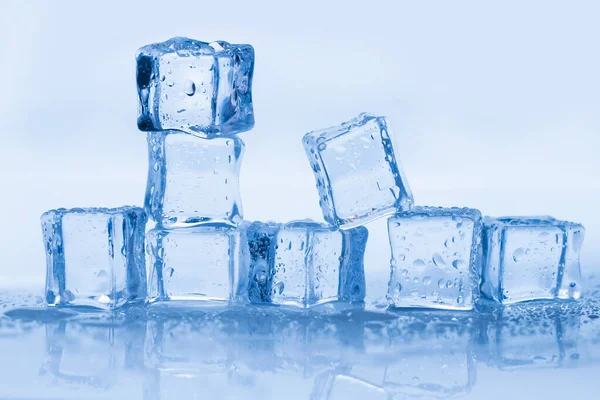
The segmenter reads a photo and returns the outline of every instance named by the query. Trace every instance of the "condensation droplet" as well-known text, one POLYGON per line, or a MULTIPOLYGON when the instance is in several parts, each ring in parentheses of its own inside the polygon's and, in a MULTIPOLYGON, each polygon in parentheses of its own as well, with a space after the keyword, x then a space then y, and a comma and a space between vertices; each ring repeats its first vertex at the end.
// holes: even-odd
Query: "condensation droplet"
POLYGON ((192 96, 194 95, 196 90, 196 86, 194 82, 191 80, 186 80, 184 84, 184 90, 187 96, 192 96))
POLYGON ((318 150, 320 151, 324 151, 327 147, 326 143, 319 143, 317 147, 318 150))
POLYGON ((404 254, 400 254, 398 257, 398 260, 402 262, 403 261, 405 261, 406 257, 404 254))
POLYGON ((458 270, 464 268, 466 263, 465 262, 465 261, 461 259, 457 259, 452 262, 453 267, 458 270))
POLYGON ((440 279, 438 282, 438 287, 439 289, 443 289, 445 286, 445 281, 444 279, 440 279))
POLYGON ((513 260, 516 262, 518 262, 522 260, 525 255, 525 250, 522 248, 517 248, 513 253, 513 260))
POLYGON ((423 284, 428 285, 430 284, 432 280, 431 277, 427 276, 423 278, 423 284))
POLYGON ((414 266, 412 267, 417 267, 417 268, 426 266, 425 265, 425 262, 421 259, 415 259, 412 264, 414 266))
POLYGON ((422 227, 418 227, 420 228, 417 228, 416 232, 415 232, 417 236, 423 236, 424 234, 424 229, 422 227))
POLYGON ((550 238, 550 234, 547 232, 543 232, 538 235, 538 241, 541 243, 546 243, 550 238))
POLYGON ((438 253, 434 253, 432 257, 432 259, 435 265, 439 267, 443 267, 447 265, 446 264, 444 260, 440 254, 438 253))

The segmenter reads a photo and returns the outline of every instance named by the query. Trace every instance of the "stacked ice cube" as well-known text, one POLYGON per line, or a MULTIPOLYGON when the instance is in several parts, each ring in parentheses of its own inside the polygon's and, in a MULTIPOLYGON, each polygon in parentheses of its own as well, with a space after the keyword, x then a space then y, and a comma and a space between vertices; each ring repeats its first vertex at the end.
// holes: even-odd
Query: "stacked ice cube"
POLYGON ((149 161, 145 211, 138 208, 52 210, 41 216, 48 266, 46 296, 47 304, 112 308, 142 300, 155 305, 253 303, 307 308, 327 302, 361 303, 365 297, 365 276, 371 272, 362 265, 370 221, 386 216, 392 256, 388 287, 369 288, 387 294, 390 306, 471 310, 482 296, 501 304, 540 299, 577 299, 581 295, 579 253, 584 233, 583 226, 546 217, 483 218, 478 210, 467 208, 413 207, 414 200, 400 162, 397 144, 385 118, 364 113, 341 125, 307 133, 302 141, 315 176, 325 224, 307 220, 284 223, 243 221, 239 175, 245 144, 237 135, 253 128, 252 84, 255 54, 251 45, 234 45, 224 42, 207 43, 185 38, 176 38, 144 47, 137 52, 137 84, 139 99, 138 129, 147 132, 149 161), (145 236, 146 215, 157 223, 145 236), (144 261, 144 246, 150 262, 144 261))

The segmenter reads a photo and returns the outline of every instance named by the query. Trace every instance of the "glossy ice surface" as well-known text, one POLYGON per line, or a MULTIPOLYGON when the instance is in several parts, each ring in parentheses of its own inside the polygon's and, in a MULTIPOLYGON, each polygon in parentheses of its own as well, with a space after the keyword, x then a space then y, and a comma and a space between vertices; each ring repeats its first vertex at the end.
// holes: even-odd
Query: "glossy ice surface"
POLYGON ((483 295, 498 302, 506 304, 539 299, 578 299, 581 295, 581 275, 579 261, 579 255, 585 233, 584 227, 580 224, 557 220, 551 217, 511 217, 495 218, 485 217, 484 222, 483 241, 484 259, 481 290, 483 295))
POLYGON ((388 229, 392 253, 391 266, 391 276, 387 298, 394 307, 416 307, 472 310, 479 293, 479 265, 481 258, 480 234, 481 230, 481 213, 476 209, 461 208, 416 207, 410 211, 394 215, 388 219, 388 229))
POLYGON ((249 45, 233 45, 223 41, 208 43, 181 37, 175 37, 165 42, 148 45, 139 49, 136 57, 137 65, 137 84, 140 107, 139 106, 138 127, 144 131, 154 131, 176 129, 204 137, 233 134, 251 129, 254 124, 251 90, 254 64, 254 49, 249 45))
POLYGON ((354 119, 337 126, 308 133, 303 137, 303 144, 316 178, 320 198, 319 202, 322 209, 325 220, 344 229, 359 225, 380 217, 394 213, 397 209, 406 210, 412 206, 413 198, 396 151, 394 140, 388 128, 386 118, 363 113, 354 119))
POLYGON ((244 306, 225 309, 181 310, 177 313, 129 308, 124 313, 110 314, 75 312, 70 309, 43 309, 34 293, 20 292, 0 297, 0 308, 7 313, 0 316, 0 398, 177 400, 184 398, 281 399, 282 393, 289 399, 435 399, 442 398, 502 400, 507 398, 530 399, 532 386, 538 398, 557 400, 569 393, 586 400, 595 398, 600 367, 600 305, 592 293, 582 303, 517 305, 501 312, 409 311, 394 313, 368 313, 359 309, 335 314, 292 312, 283 308, 244 306))
POLYGON ((45 299, 48 305, 73 306, 84 306, 100 308, 112 308, 120 306, 127 302, 144 299, 146 292, 146 281, 144 257, 144 235, 147 218, 143 209, 134 207, 122 207, 113 209, 99 208, 49 210, 41 216, 43 237, 45 246, 47 271, 45 299))
POLYGON ((168 230, 156 228, 147 233, 147 246, 150 257, 148 278, 149 282, 149 301, 153 303, 206 301, 227 303, 234 298, 238 290, 245 294, 248 288, 243 284, 247 279, 247 254, 243 231, 224 224, 200 226, 186 229, 168 230))
POLYGON ((360 302, 364 297, 364 277, 363 256, 368 234, 366 228, 361 227, 346 231, 341 231, 333 227, 309 221, 298 221, 285 224, 265 223, 256 222, 249 226, 247 234, 250 254, 249 298, 252 303, 267 303, 305 307, 338 300, 360 302))
POLYGON ((242 220, 242 209, 239 185, 239 173, 245 145, 242 140, 237 138, 227 138, 203 139, 175 131, 148 133, 148 147, 149 157, 148 176, 145 201, 145 209, 152 219, 167 228, 187 227, 205 223, 225 223, 236 225, 242 220))

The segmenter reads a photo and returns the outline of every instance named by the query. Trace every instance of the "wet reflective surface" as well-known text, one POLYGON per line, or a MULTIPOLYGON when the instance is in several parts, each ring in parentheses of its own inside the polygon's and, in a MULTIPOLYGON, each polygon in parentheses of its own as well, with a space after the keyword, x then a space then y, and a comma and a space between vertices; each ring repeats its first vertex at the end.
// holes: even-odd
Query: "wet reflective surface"
POLYGON ((13 293, 0 298, 0 307, 5 313, 0 319, 0 398, 79 399, 83 398, 172 399, 248 399, 255 398, 326 399, 487 398, 558 399, 570 395, 580 398, 596 398, 600 373, 600 304, 597 293, 590 293, 585 301, 560 305, 542 303, 499 309, 491 307, 474 313, 418 310, 377 313, 354 309, 324 308, 320 313, 287 311, 272 307, 192 309, 132 309, 116 314, 65 311, 41 308, 41 298, 33 294, 13 293))

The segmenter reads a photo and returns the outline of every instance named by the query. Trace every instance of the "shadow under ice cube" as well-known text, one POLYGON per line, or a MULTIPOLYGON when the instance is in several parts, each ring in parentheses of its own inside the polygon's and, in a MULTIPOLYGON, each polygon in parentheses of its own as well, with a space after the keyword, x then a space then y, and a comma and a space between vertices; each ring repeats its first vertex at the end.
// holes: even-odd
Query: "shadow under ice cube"
POLYGON ((148 133, 149 166, 145 202, 145 207, 149 216, 161 225, 168 228, 187 227, 205 223, 225 223, 236 225, 242 220, 242 209, 239 185, 239 173, 244 150, 243 140, 236 138, 226 138, 204 139, 176 131, 148 133))
POLYGON ((466 208, 417 207, 407 212, 399 213, 389 218, 388 227, 392 256, 391 263, 392 267, 387 298, 394 307, 415 307, 471 310, 479 293, 479 265, 481 257, 480 233, 481 229, 481 215, 478 210, 466 208))
POLYGON ((361 302, 364 297, 364 275, 363 258, 368 232, 363 226, 347 231, 341 231, 329 226, 309 221, 299 221, 283 224, 254 222, 247 231, 250 257, 249 298, 252 303, 267 303, 305 307, 338 300, 361 302))
POLYGON ((579 256, 585 232, 584 227, 580 224, 557 220, 551 217, 514 217, 492 218, 486 217, 484 221, 483 240, 484 261, 482 273, 481 291, 483 295, 500 303, 507 304, 524 301, 544 299, 578 299, 581 295, 581 280, 579 256))
POLYGON ((398 210, 407 210, 412 206, 413 198, 394 147, 393 139, 388 129, 386 119, 363 113, 352 120, 333 127, 308 133, 303 137, 303 144, 316 178, 320 198, 319 202, 326 221, 345 229, 360 225, 380 217, 391 214, 398 210))
POLYGON ((146 292, 146 283, 144 249, 144 234, 147 218, 143 209, 134 207, 122 207, 111 209, 103 208, 71 209, 59 209, 46 212, 41 217, 43 236, 46 249, 47 272, 46 285, 46 300, 48 305, 87 306, 101 308, 112 308, 120 306, 129 301, 144 300, 146 292))
POLYGON ((147 233, 148 251, 150 255, 149 288, 149 302, 180 301, 195 301, 228 302, 233 299, 238 290, 247 291, 243 282, 247 279, 247 271, 243 269, 246 264, 244 257, 246 253, 243 248, 243 232, 228 225, 207 225, 185 229, 171 230, 156 228, 147 233))
POLYGON ((236 45, 221 41, 207 43, 191 39, 176 37, 165 42, 148 45, 139 49, 136 57, 137 65, 137 86, 140 105, 138 126, 141 131, 180 130, 204 137, 220 135, 230 135, 252 129, 254 123, 251 90, 254 62, 254 49, 249 45, 236 45))

